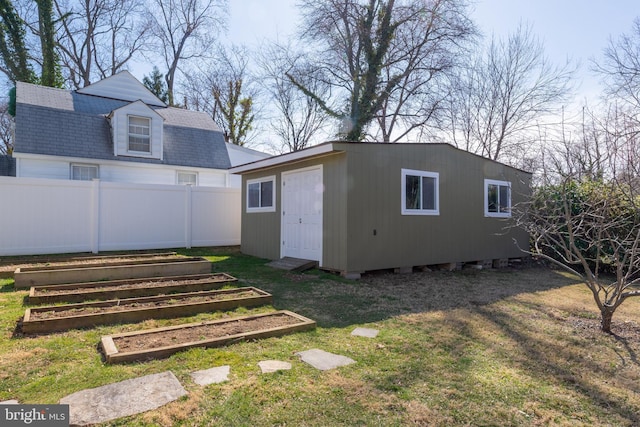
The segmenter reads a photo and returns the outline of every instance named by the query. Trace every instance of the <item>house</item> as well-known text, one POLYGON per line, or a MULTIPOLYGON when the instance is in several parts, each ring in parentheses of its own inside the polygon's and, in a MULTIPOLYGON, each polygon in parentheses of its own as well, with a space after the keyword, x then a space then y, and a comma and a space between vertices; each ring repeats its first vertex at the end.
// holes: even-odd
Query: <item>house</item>
POLYGON ((511 207, 529 195, 531 174, 461 150, 447 144, 404 144, 329 142, 314 147, 232 168, 230 172, 242 175, 242 201, 241 248, 244 253, 273 260, 286 257, 316 260, 321 268, 339 272, 348 277, 358 277, 363 272, 382 269, 408 270, 416 266, 493 261, 504 262, 511 258, 522 258, 523 254, 513 241, 523 248, 528 247, 528 234, 520 229, 505 229, 505 220, 511 216, 511 207))
MULTIPOLYGON (((123 71, 79 90, 71 91, 18 82, 16 88, 15 146, 13 154, 16 163, 15 176, 20 177, 86 180, 97 178, 103 181, 145 184, 188 184, 200 186, 227 187, 232 185, 227 170, 231 165, 229 150, 235 151, 224 140, 223 134, 208 114, 168 106, 161 101, 127 71, 123 71)), ((268 156, 246 148, 235 165, 268 156)))

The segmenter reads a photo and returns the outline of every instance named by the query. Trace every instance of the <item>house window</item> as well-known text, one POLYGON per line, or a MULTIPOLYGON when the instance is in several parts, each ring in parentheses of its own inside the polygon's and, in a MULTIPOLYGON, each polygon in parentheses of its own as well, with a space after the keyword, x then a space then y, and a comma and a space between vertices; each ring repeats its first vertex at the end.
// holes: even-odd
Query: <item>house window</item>
POLYGON ((247 181, 247 212, 275 212, 275 176, 271 176, 269 177, 247 181))
POLYGON ((73 164, 71 164, 71 180, 81 180, 88 181, 99 178, 99 169, 97 165, 73 164))
POLYGON ((485 179, 485 189, 484 202, 485 216, 490 217, 511 217, 511 184, 510 182, 485 179))
POLYGON ((402 215, 439 215, 439 174, 435 172, 402 169, 401 173, 402 179, 402 187, 401 191, 402 197, 402 215))
POLYGON ((151 153, 150 136, 150 126, 151 122, 150 118, 134 116, 128 116, 128 150, 136 152, 151 153))
POLYGON ((179 172, 181 171, 177 172, 177 184, 180 185, 189 185, 196 186, 197 184, 197 172, 179 172))

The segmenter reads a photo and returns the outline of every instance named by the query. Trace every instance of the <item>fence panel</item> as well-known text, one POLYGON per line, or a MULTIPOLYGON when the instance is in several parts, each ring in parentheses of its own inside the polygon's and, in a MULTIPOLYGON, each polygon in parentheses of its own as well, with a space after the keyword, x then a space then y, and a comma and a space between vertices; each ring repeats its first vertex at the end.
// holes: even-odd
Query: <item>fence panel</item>
POLYGON ((62 180, 0 177, 0 255, 16 255, 119 250, 132 249, 155 249, 199 246, 236 245, 240 243, 240 189, 227 188, 132 184, 95 181, 91 182, 62 180))

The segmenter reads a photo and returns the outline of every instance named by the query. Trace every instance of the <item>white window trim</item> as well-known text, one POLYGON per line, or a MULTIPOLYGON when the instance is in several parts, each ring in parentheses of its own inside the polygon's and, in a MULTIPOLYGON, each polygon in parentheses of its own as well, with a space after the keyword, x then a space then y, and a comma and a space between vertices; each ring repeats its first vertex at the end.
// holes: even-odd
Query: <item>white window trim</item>
POLYGON ((439 200, 439 173, 435 172, 417 170, 407 169, 401 169, 401 215, 428 215, 432 216, 440 214, 439 209, 440 205, 439 200), (435 198, 435 209, 430 210, 426 209, 406 209, 406 179, 407 175, 412 176, 435 178, 435 190, 434 194, 435 198))
POLYGON ((128 114, 127 116, 126 127, 127 133, 126 131, 127 138, 126 143, 127 153, 131 153, 137 156, 153 157, 153 136, 152 132, 153 124, 153 120, 151 117, 147 117, 138 115, 128 114), (149 123, 149 151, 139 151, 130 149, 130 138, 131 134, 129 130, 130 124, 130 118, 148 119, 149 123))
POLYGON ((76 167, 80 167, 95 168, 96 170, 96 176, 95 180, 100 178, 100 170, 99 165, 95 164, 79 163, 70 163, 70 167, 69 169, 70 177, 69 175, 70 180, 74 180, 73 175, 73 168, 76 167))
POLYGON ((271 176, 265 177, 255 179, 247 180, 246 185, 246 212, 249 213, 272 212, 276 212, 276 179, 275 174, 271 176), (259 207, 249 208, 249 186, 252 184, 259 183, 268 182, 272 180, 272 206, 264 207, 259 207))
POLYGON ((196 175, 195 176, 195 181, 194 186, 198 186, 199 184, 199 176, 198 172, 192 171, 191 171, 180 170, 176 171, 176 185, 191 185, 189 184, 184 184, 179 182, 179 178, 180 174, 196 175))
POLYGON ((511 189, 511 182, 488 179, 484 179, 484 213, 485 217, 507 218, 511 217, 512 198, 511 189), (508 207, 508 212, 489 212, 488 191, 488 186, 490 185, 506 186, 509 188, 508 207))

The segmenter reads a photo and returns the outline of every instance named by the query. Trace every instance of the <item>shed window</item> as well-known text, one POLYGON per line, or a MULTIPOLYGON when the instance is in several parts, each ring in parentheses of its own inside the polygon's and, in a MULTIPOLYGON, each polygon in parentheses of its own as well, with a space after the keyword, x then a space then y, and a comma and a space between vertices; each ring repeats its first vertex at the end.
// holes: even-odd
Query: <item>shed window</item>
POLYGON ((150 136, 150 128, 151 120, 150 118, 134 116, 128 116, 128 151, 151 153, 150 136))
POLYGON ((511 217, 511 184, 510 182, 485 179, 485 194, 484 198, 485 216, 490 217, 511 217))
POLYGON ((180 185, 189 185, 196 186, 197 184, 197 173, 195 172, 179 172, 181 171, 177 172, 177 184, 180 185))
POLYGON ((439 174, 435 172, 402 169, 401 178, 402 176, 402 187, 401 191, 402 197, 402 206, 401 211, 403 215, 439 215, 439 174))
POLYGON ((247 212, 275 212, 275 176, 270 176, 270 177, 247 181, 247 212))
POLYGON ((71 164, 71 180, 83 180, 88 181, 99 178, 99 169, 97 165, 75 164, 71 164))

